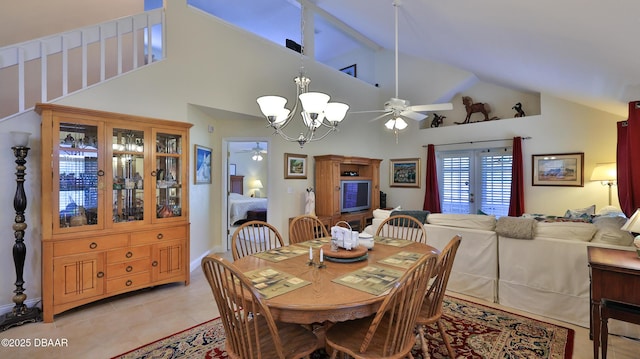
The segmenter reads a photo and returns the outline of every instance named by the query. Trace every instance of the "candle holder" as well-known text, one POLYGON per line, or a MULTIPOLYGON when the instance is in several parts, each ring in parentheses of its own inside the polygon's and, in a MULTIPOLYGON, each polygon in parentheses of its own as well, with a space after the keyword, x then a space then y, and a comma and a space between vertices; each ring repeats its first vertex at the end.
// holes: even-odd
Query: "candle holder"
POLYGON ((316 267, 320 269, 325 268, 326 268, 326 264, 325 266, 324 261, 320 261, 320 262, 316 264, 316 267))
POLYGON ((15 233, 15 242, 13 246, 13 258, 16 272, 15 293, 12 299, 15 305, 11 312, 4 314, 0 319, 0 331, 4 331, 11 327, 33 322, 41 321, 41 312, 39 308, 35 307, 30 308, 24 303, 27 298, 24 288, 23 272, 26 255, 26 247, 24 243, 24 234, 27 227, 24 214, 27 204, 27 200, 24 187, 26 165, 26 159, 29 150, 28 143, 28 134, 23 133, 17 134, 12 134, 15 139, 19 138, 22 143, 12 147, 16 160, 16 180, 17 186, 13 203, 16 214, 15 218, 15 222, 12 227, 15 233))

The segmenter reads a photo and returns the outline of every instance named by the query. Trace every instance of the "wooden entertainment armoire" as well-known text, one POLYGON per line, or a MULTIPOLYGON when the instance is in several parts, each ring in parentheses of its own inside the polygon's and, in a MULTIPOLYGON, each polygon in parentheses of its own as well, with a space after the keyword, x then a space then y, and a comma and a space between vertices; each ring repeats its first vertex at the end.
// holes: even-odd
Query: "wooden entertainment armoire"
POLYGON ((316 215, 331 226, 340 221, 347 221, 354 230, 362 231, 373 216, 372 211, 380 206, 380 165, 381 159, 335 155, 314 156, 315 162, 315 194, 316 200, 315 207, 316 215), (371 180, 370 209, 361 211, 348 213, 341 213, 340 206, 340 186, 342 180, 357 180, 371 180), (349 172, 355 175, 342 175, 349 172))
POLYGON ((48 104, 37 104, 36 111, 42 116, 41 157, 42 191, 42 292, 43 320, 52 323, 54 315, 81 305, 115 295, 170 282, 189 282, 189 242, 190 234, 189 211, 189 129, 193 124, 48 104))

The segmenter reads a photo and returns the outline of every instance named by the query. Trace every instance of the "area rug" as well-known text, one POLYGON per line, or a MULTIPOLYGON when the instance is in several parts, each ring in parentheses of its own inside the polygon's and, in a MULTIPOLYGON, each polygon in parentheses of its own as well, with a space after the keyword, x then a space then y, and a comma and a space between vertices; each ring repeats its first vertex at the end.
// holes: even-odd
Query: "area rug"
MULTIPOLYGON (((443 324, 458 358, 468 359, 526 358, 568 359, 572 357, 574 337, 573 330, 453 297, 445 297, 443 324)), ((112 359, 149 358, 228 358, 224 348, 224 330, 220 319, 216 318, 115 357, 112 359)), ((435 359, 448 358, 446 348, 440 339, 439 333, 435 325, 427 327, 430 356, 435 359)), ((411 352, 415 359, 425 358, 418 342, 411 352)), ((313 359, 329 358, 324 351, 320 350, 311 355, 313 359)))

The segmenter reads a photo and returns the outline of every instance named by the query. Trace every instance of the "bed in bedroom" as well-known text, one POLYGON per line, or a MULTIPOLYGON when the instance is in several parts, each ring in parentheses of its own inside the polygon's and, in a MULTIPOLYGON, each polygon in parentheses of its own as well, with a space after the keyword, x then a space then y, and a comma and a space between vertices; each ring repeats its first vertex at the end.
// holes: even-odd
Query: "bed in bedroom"
POLYGON ((268 198, 255 198, 236 193, 231 193, 229 196, 229 223, 233 225, 237 225, 242 223, 242 221, 247 219, 247 212, 260 209, 265 210, 267 209, 268 198))

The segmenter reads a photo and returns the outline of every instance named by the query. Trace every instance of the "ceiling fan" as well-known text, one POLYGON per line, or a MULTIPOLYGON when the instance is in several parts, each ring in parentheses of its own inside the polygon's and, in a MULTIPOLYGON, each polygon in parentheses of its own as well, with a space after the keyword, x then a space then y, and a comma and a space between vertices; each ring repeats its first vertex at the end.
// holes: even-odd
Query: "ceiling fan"
POLYGON ((394 0, 393 4, 395 11, 395 96, 384 103, 383 110, 363 111, 354 111, 351 113, 378 113, 382 112, 382 114, 370 120, 372 122, 387 117, 391 118, 384 124, 388 129, 393 131, 396 137, 396 144, 397 142, 398 132, 408 126, 402 117, 418 121, 425 119, 427 115, 420 112, 428 112, 448 110, 453 109, 453 105, 449 103, 418 105, 411 106, 408 100, 400 99, 398 93, 398 8, 400 5, 400 0, 394 0))
POLYGON ((263 155, 267 154, 267 150, 261 147, 260 142, 256 142, 256 144, 254 148, 236 151, 235 153, 252 153, 252 159, 255 161, 260 161, 263 159, 263 155))

